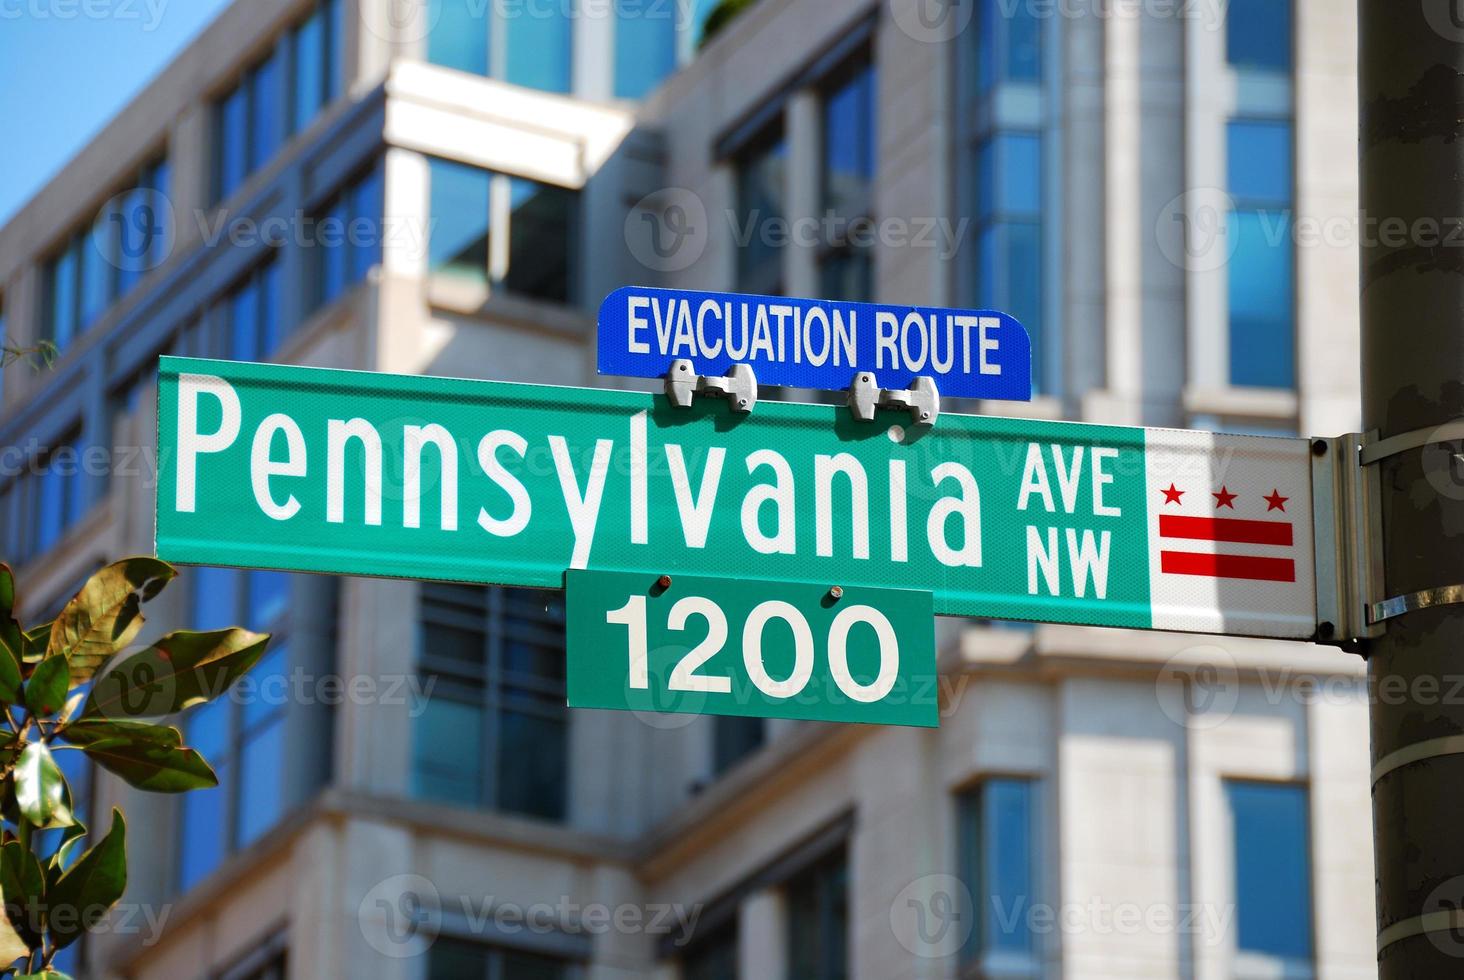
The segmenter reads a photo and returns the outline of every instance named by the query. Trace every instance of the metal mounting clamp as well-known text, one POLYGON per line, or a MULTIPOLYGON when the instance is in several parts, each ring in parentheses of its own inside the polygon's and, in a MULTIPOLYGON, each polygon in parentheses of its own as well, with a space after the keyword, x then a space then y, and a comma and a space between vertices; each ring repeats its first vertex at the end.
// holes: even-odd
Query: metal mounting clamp
POLYGON ((725 377, 698 376, 690 360, 678 359, 673 362, 665 378, 664 389, 666 397, 677 408, 690 408, 696 395, 725 397, 733 411, 742 414, 750 413, 756 405, 758 386, 755 374, 748 364, 735 364, 725 377))
POLYGON ((1410 612, 1438 606, 1464 604, 1464 585, 1454 585, 1424 590, 1391 598, 1371 604, 1368 608, 1368 617, 1370 623, 1379 623, 1410 612))
POLYGON ((932 425, 938 417, 940 410, 940 396, 933 379, 925 376, 915 378, 908 390, 880 389, 871 371, 856 374, 848 395, 847 404, 854 417, 861 421, 873 421, 878 408, 907 410, 915 424, 932 425))

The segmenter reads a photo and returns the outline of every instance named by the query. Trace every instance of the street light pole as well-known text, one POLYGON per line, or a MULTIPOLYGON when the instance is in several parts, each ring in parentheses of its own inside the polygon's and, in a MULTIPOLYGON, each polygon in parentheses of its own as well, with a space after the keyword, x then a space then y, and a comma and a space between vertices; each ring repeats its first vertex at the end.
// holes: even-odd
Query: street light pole
POLYGON ((1363 427, 1380 438, 1397 437, 1398 451, 1380 459, 1385 597, 1398 598, 1384 635, 1368 644, 1380 970, 1381 979, 1458 976, 1464 968, 1464 828, 1464 699, 1451 685, 1464 675, 1464 598, 1447 587, 1464 585, 1464 462, 1459 431, 1435 432, 1443 424, 1464 418, 1464 240, 1464 113, 1464 9, 1454 0, 1359 0, 1362 356, 1363 427))

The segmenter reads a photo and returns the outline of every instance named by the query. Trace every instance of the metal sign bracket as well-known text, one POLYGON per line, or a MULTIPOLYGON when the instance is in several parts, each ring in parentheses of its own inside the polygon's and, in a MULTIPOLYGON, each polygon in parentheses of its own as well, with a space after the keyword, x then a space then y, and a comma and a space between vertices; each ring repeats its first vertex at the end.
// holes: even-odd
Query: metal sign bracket
POLYGON ((1332 438, 1312 439, 1312 482, 1317 604, 1317 642, 1337 645, 1358 653, 1358 641, 1382 635, 1383 626, 1370 615, 1372 603, 1382 594, 1383 582, 1381 518, 1378 469, 1364 464, 1364 450, 1373 441, 1359 433, 1332 438))
POLYGON ((735 364, 724 377, 698 376, 690 360, 678 359, 672 363, 664 384, 665 395, 672 404, 680 408, 689 408, 697 395, 726 398, 733 411, 740 414, 750 413, 756 405, 758 394, 758 383, 752 368, 746 364, 735 364))
POLYGON ((915 424, 933 425, 940 413, 940 397, 934 379, 926 376, 916 377, 907 390, 879 388, 872 373, 862 372, 856 374, 848 395, 847 403, 853 416, 860 421, 873 421, 878 408, 907 410, 915 424))

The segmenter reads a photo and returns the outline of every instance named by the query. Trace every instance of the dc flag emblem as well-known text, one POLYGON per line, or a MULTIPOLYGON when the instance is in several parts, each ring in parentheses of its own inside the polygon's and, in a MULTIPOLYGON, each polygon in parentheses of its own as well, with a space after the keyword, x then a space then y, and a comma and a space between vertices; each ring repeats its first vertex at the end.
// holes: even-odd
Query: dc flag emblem
POLYGON ((1280 622, 1312 620, 1316 614, 1312 538, 1310 463, 1305 441, 1152 429, 1147 435, 1146 460, 1149 493, 1151 586, 1154 628, 1260 633, 1280 622), (1244 623, 1233 622, 1236 607, 1251 610, 1244 623))

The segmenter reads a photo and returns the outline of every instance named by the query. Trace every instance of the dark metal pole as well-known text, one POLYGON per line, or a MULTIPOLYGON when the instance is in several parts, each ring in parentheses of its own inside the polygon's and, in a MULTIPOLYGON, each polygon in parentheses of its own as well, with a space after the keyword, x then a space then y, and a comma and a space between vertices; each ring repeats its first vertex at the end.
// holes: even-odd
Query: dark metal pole
MULTIPOLYGON (((1424 431, 1464 417, 1464 15, 1464 4, 1454 0, 1359 0, 1363 428, 1384 437, 1424 431)), ((1464 697, 1455 688, 1464 676, 1464 604, 1418 609, 1388 621, 1386 635, 1368 644, 1371 715, 1380 979, 1464 977, 1464 912, 1464 847, 1464 697)), ((1410 448, 1381 461, 1382 546, 1386 598, 1464 584, 1464 456, 1456 433, 1454 441, 1410 448)))

